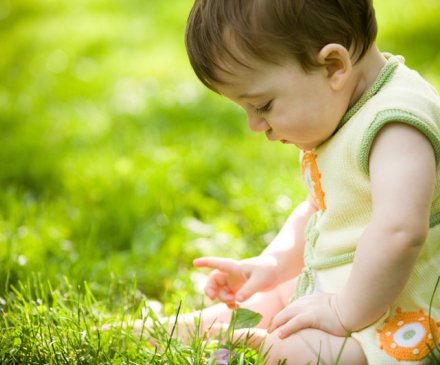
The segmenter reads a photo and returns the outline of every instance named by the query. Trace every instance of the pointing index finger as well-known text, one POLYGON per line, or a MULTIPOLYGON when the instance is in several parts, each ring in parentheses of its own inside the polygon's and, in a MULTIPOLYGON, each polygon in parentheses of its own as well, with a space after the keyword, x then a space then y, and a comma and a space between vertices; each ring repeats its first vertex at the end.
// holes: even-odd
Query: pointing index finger
POLYGON ((223 272, 227 272, 239 275, 241 275, 241 271, 239 262, 235 260, 226 258, 210 257, 205 257, 201 258, 193 260, 193 265, 197 267, 207 267, 219 270, 223 272))

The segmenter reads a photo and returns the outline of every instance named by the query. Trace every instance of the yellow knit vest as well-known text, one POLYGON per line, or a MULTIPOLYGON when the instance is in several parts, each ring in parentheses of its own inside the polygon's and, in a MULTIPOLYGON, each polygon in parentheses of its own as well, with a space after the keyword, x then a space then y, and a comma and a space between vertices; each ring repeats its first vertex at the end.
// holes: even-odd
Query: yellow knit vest
MULTIPOLYGON (((418 73, 407 68, 402 57, 384 54, 388 60, 374 84, 344 117, 332 137, 310 152, 301 152, 301 167, 304 180, 320 211, 312 216, 306 229, 305 267, 298 281, 295 298, 303 296, 310 284, 314 286, 312 270, 316 270, 319 281, 326 292, 339 292, 345 284, 350 273, 358 241, 372 217, 372 203, 368 164, 369 151, 374 138, 382 126, 389 122, 400 122, 407 123, 421 130, 430 140, 434 148, 437 165, 437 175, 435 191, 431 209, 429 234, 409 281, 396 301, 378 321, 366 328, 351 335, 362 344, 370 365, 397 364, 429 364, 427 343, 432 347, 439 342, 440 308, 440 287, 433 300, 430 321, 428 313, 433 292, 440 273, 440 99, 437 92, 418 73)), ((370 268, 374 271, 374 262, 370 268)))

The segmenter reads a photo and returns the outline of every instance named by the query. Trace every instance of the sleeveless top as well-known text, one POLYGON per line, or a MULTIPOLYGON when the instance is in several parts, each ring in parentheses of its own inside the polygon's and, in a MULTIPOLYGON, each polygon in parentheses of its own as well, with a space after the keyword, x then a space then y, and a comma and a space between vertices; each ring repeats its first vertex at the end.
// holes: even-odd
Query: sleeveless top
POLYGON ((395 302, 379 320, 363 330, 351 334, 360 343, 371 365, 388 364, 429 364, 429 349, 426 343, 432 348, 439 342, 440 310, 440 290, 433 296, 434 289, 440 274, 440 99, 436 90, 417 73, 405 66, 403 57, 384 54, 388 61, 373 85, 351 109, 346 113, 332 137, 311 151, 302 151, 300 157, 303 180, 320 210, 310 218, 305 233, 307 242, 304 255, 305 267, 298 280, 294 299, 314 291, 314 273, 325 292, 338 293, 347 281, 359 239, 372 217, 372 201, 368 162, 371 145, 380 128, 389 122, 402 122, 416 127, 428 137, 434 149, 436 164, 436 185, 430 213, 429 232, 415 267, 407 284, 395 302), (431 319, 428 314, 432 298, 431 319))

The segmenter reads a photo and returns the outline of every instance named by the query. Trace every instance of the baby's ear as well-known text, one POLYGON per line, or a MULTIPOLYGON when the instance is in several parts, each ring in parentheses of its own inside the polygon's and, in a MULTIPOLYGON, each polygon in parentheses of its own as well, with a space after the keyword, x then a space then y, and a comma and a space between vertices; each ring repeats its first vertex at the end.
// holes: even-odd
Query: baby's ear
POLYGON ((352 66, 350 57, 349 53, 346 48, 341 45, 337 44, 329 44, 324 47, 320 51, 317 58, 318 62, 322 65, 326 73, 326 76, 330 84, 331 88, 335 91, 341 90, 350 75, 352 70, 352 66))

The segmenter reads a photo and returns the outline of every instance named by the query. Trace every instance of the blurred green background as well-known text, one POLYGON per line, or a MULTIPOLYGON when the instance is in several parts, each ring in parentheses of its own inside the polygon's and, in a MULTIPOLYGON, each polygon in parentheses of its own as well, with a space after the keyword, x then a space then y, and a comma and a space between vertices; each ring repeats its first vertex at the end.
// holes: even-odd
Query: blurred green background
MULTIPOLYGON (((0 0, 0 297, 7 279, 13 284, 37 272, 44 279, 56 281, 65 276, 75 282, 88 281, 96 293, 103 295, 112 281, 131 282, 136 273, 139 291, 151 298, 166 300, 171 295, 181 296, 188 294, 192 305, 199 305, 207 271, 191 269, 192 259, 204 255, 243 258, 258 254, 274 237, 291 211, 306 195, 299 173, 297 147, 267 142, 265 136, 249 132, 244 114, 228 101, 203 89, 190 68, 183 45, 184 26, 192 4, 192 0, 0 0)), ((440 83, 440 0, 380 0, 375 3, 379 24, 378 44, 381 50, 405 56, 408 66, 415 69, 439 89, 440 83)))

